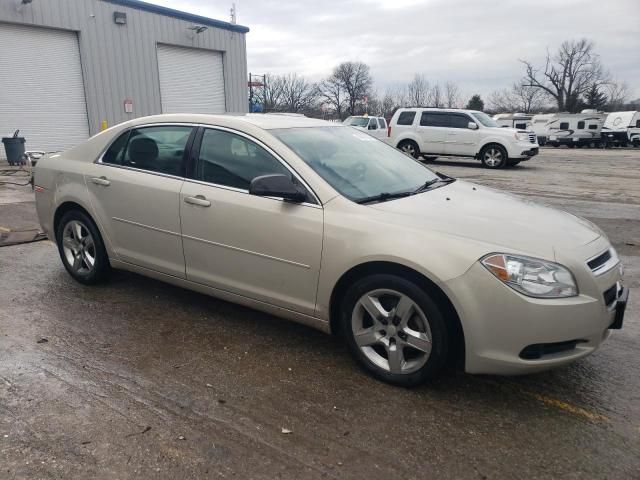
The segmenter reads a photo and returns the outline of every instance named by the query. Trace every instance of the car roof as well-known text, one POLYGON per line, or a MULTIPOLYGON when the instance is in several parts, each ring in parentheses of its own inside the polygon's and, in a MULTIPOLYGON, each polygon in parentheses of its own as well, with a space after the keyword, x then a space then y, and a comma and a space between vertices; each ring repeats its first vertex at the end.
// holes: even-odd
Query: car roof
POLYGON ((427 111, 449 113, 481 113, 473 110, 450 108, 424 107, 402 107, 398 109, 398 112, 405 111, 427 111))
POLYGON ((221 120, 226 124, 237 122, 239 127, 242 124, 250 124, 266 130, 285 128, 333 126, 336 127, 343 127, 340 123, 330 122, 318 119, 309 118, 299 114, 281 114, 277 113, 265 114, 255 114, 232 113, 228 114, 213 115, 203 114, 163 114, 137 118, 126 123, 130 126, 155 123, 195 123, 217 125, 221 120))

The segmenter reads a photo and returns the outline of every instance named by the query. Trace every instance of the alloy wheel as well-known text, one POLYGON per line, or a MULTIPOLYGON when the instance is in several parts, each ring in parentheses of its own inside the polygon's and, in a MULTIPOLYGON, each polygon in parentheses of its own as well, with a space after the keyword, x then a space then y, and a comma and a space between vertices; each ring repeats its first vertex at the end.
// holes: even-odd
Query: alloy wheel
POLYGON ((408 374, 417 371, 427 363, 432 349, 432 336, 428 321, 423 311, 409 296, 390 289, 376 289, 365 294, 357 302, 352 312, 351 326, 356 344, 367 359, 378 367, 393 374, 408 374))
POLYGON ((410 156, 415 157, 416 153, 416 150, 413 144, 409 143, 406 143, 401 146, 401 151, 410 156))
POLYGON ((503 157, 502 153, 499 149, 495 148, 489 148, 484 154, 485 164, 491 167, 496 167, 500 165, 503 161, 503 157))
POLYGON ((69 266, 74 272, 82 275, 86 275, 92 272, 95 267, 96 259, 96 251, 95 242, 88 228, 81 222, 77 220, 72 220, 65 225, 62 236, 62 245, 65 258, 69 266))

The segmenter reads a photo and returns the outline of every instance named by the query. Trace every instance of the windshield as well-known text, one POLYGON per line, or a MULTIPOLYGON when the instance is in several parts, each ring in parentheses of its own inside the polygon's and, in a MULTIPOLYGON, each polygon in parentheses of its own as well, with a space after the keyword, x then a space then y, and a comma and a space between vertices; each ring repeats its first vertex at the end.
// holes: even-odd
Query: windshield
POLYGON ((486 114, 482 112, 473 112, 472 114, 480 123, 486 127, 499 127, 499 125, 490 117, 486 114))
POLYGON ((362 132, 346 127, 322 127, 279 129, 269 131, 296 153, 328 183, 342 195, 356 202, 371 197, 386 193, 412 192, 427 182, 440 179, 437 175, 419 162, 388 145, 362 132))
POLYGON ((348 117, 344 122, 345 125, 362 127, 366 127, 367 126, 369 122, 369 118, 359 117, 348 117))

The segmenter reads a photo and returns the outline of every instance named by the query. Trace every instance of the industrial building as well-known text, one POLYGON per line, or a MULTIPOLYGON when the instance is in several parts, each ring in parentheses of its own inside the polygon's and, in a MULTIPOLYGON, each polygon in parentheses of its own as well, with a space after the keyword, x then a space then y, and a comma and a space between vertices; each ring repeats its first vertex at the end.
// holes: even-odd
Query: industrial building
MULTIPOLYGON (((136 117, 155 114, 187 112, 196 113, 246 112, 248 108, 247 94, 246 27, 133 0, 0 0, 0 137, 10 136, 17 128, 26 139, 27 150, 61 151, 83 141, 104 128, 136 117)), ((0 147, 0 158, 5 156, 0 147)))

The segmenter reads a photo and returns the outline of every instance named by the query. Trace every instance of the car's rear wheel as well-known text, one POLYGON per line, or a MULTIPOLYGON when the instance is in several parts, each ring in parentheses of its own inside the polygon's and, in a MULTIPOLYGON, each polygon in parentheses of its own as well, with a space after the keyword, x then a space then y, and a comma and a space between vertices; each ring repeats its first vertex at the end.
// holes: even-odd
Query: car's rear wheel
POLYGON ((502 146, 498 145, 486 145, 482 150, 480 154, 480 158, 482 163, 486 168, 490 168, 495 169, 504 167, 506 164, 508 159, 506 150, 502 146))
POLYGON ((101 235, 91 218, 80 210, 71 210, 63 215, 56 230, 56 237, 59 253, 65 268, 74 279, 81 283, 89 285, 98 283, 104 280, 109 273, 110 267, 108 258, 101 235))
POLYGON ((356 282, 347 292, 342 303, 342 326, 351 354, 362 368, 377 378, 390 383, 403 386, 415 386, 436 375, 444 367, 448 350, 448 338, 443 316, 435 301, 422 289, 409 280, 394 275, 380 274, 366 277, 356 282))
POLYGON ((417 159, 420 155, 420 150, 416 142, 409 140, 404 140, 398 144, 398 148, 404 153, 417 159))

